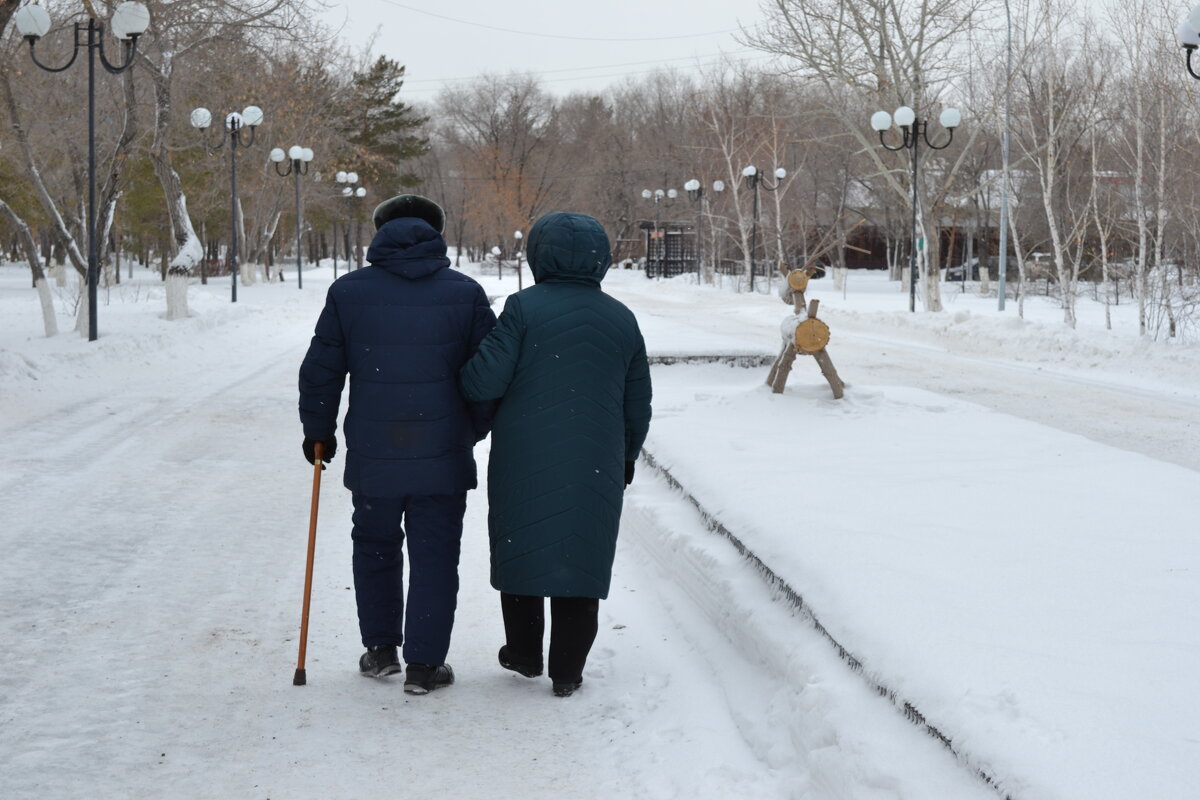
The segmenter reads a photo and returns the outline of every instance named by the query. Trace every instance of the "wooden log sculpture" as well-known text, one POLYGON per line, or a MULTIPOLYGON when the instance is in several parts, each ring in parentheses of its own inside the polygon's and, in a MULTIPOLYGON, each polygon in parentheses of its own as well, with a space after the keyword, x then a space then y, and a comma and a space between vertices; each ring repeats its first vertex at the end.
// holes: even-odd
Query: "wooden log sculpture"
POLYGON ((781 351, 773 365, 767 379, 767 384, 771 386, 773 393, 782 393, 796 356, 802 354, 814 356, 836 399, 841 399, 844 394, 844 384, 838 375, 826 348, 830 337, 829 327, 817 318, 818 300, 806 301, 804 293, 816 266, 811 263, 804 267, 789 272, 781 294, 783 301, 793 304, 794 314, 784 320, 781 330, 784 339, 781 351), (799 320, 801 313, 805 313, 806 319, 799 320))

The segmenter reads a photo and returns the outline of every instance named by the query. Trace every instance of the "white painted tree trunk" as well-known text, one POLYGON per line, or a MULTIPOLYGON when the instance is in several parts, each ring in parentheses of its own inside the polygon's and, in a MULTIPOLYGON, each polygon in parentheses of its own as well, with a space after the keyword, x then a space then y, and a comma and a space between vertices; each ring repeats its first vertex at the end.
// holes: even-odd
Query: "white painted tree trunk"
POLYGON ((846 286, 847 273, 848 271, 846 267, 833 267, 833 280, 835 290, 844 290, 846 286))
POLYGON ((38 249, 29 226, 4 200, 0 199, 0 210, 8 219, 12 227, 16 229, 18 238, 30 267, 34 283, 41 305, 44 329, 47 337, 55 336, 58 332, 49 285, 45 274, 41 267, 38 249))
POLYGON ((166 280, 166 310, 165 319, 171 321, 187 318, 190 314, 187 297, 190 274, 203 258, 203 246, 193 227, 187 209, 187 197, 181 193, 175 202, 177 223, 186 233, 186 238, 168 265, 166 280))
POLYGON ((89 335, 89 328, 90 312, 87 294, 86 279, 82 279, 80 289, 80 298, 76 315, 75 332, 86 339, 89 335))
POLYGON ((923 208, 919 213, 918 229, 919 233, 925 240, 926 246, 918 253, 918 269, 919 277, 918 294, 926 311, 934 312, 943 311, 940 295, 940 269, 935 248, 940 246, 937 233, 932 234, 927 230, 923 208))
POLYGON ((188 290, 189 278, 187 274, 179 271, 169 271, 165 283, 167 308, 166 319, 170 321, 187 318, 190 314, 188 306, 188 290))
POLYGON ((52 295, 46 278, 40 278, 35 285, 41 307, 44 328, 46 337, 52 337, 58 334, 57 323, 54 312, 52 295))

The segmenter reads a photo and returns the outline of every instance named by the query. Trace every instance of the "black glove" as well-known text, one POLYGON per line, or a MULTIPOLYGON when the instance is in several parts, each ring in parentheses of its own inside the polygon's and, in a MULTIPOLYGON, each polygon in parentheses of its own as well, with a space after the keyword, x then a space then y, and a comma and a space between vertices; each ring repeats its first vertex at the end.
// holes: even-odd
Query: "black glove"
POLYGON ((323 439, 318 439, 305 437, 302 446, 305 457, 310 464, 315 464, 315 445, 320 442, 323 447, 322 459, 323 463, 331 462, 337 450, 337 439, 335 435, 331 435, 327 438, 323 439))
POLYGON ((631 484, 633 479, 635 467, 635 461, 626 461, 625 464, 624 479, 626 487, 631 484))

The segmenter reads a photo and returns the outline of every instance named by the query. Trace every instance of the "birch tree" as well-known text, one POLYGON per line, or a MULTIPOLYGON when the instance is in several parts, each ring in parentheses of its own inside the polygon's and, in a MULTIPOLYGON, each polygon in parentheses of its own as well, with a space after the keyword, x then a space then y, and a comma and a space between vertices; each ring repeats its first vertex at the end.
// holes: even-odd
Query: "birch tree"
POLYGON ((22 249, 31 270, 33 283, 38 296, 41 309, 45 336, 50 337, 57 335, 58 331, 53 305, 53 301, 44 271, 41 266, 37 246, 28 224, 4 200, 0 198, 0 218, 6 218, 15 230, 22 249))
POLYGON ((1050 239, 1053 262, 1065 323, 1074 329, 1077 322, 1076 308, 1077 288, 1084 255, 1083 240, 1090 223, 1092 199, 1079 193, 1092 189, 1094 182, 1084 177, 1091 164, 1084 156, 1090 130, 1096 122, 1105 81, 1104 70, 1097 68, 1095 30, 1086 20, 1079 24, 1072 3, 1059 0, 1036 0, 1019 26, 1026 53, 1018 76, 1017 87, 1021 94, 1016 123, 1020 134, 1015 139, 1025 159, 1037 176, 1038 188, 1050 239))
POLYGON ((745 70, 734 70, 712 75, 699 114, 705 129, 706 146, 711 154, 709 159, 729 195, 723 199, 722 207, 731 209, 734 235, 741 256, 743 280, 748 280, 752 262, 751 234, 754 220, 746 207, 751 203, 743 197, 753 193, 741 172, 751 162, 757 146, 755 113, 758 109, 754 99, 755 75, 745 70))

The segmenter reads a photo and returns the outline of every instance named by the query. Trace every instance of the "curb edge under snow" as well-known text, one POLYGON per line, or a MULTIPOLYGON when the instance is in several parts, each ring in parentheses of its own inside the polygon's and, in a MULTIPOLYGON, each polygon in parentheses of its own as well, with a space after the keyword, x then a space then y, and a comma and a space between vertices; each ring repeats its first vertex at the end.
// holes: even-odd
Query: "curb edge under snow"
POLYGON ((646 464, 659 474, 695 508, 710 531, 721 535, 731 542, 740 555, 755 568, 771 589, 777 592, 798 612, 809 621, 816 631, 832 645, 841 660, 853 671, 862 677, 875 692, 886 699, 910 722, 937 740, 948 750, 976 777, 1000 794, 1004 800, 1016 800, 1001 787, 999 780, 984 768, 977 766, 969 755, 957 747, 950 735, 926 718, 913 703, 907 700, 880 680, 867 673, 861 661, 842 645, 821 622, 801 594, 776 573, 738 537, 700 503, 649 450, 643 448, 641 455, 646 464))

